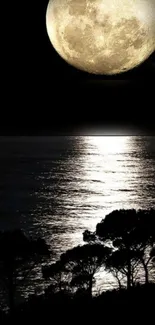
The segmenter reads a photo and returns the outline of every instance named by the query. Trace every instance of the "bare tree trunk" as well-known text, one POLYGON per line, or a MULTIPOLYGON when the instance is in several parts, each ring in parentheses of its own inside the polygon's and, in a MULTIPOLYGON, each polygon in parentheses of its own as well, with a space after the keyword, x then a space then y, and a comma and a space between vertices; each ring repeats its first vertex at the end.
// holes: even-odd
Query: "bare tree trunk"
POLYGON ((93 275, 91 275, 90 278, 89 283, 88 294, 90 298, 92 298, 92 294, 93 280, 93 275))
POLYGON ((144 269, 145 277, 145 284, 148 284, 149 282, 149 277, 148 266, 150 259, 145 263, 146 262, 142 259, 141 261, 144 269))
POLYGON ((127 278, 127 289, 130 289, 131 285, 130 277, 130 273, 128 273, 127 278))
POLYGON ((114 277, 116 278, 118 283, 119 289, 123 288, 122 287, 121 280, 119 278, 118 271, 114 272, 113 273, 114 277))
POLYGON ((128 256, 127 259, 128 257, 127 264, 127 268, 128 266, 127 273, 127 289, 130 289, 131 285, 131 266, 130 253, 130 249, 128 252, 128 256))
POLYGON ((148 268, 146 264, 143 264, 145 273, 145 284, 147 284, 148 286, 149 280, 149 275, 148 268))
POLYGON ((132 271, 131 277, 131 281, 132 287, 135 285, 134 280, 134 273, 132 271))

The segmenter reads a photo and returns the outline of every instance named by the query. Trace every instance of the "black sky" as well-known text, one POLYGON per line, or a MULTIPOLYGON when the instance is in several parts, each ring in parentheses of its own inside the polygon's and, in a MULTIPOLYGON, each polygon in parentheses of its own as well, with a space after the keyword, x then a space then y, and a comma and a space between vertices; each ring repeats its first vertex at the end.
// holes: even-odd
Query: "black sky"
POLYGON ((9 24, 4 26, 5 33, 4 60, 0 60, 4 70, 2 81, 4 88, 2 86, 3 108, 1 114, 1 132, 7 134, 11 132, 16 133, 39 133, 48 134, 57 131, 67 132, 91 128, 95 129, 130 126, 153 131, 154 125, 152 107, 153 109, 155 66, 155 52, 145 63, 133 70, 115 77, 94 76, 77 70, 73 68, 63 61, 52 47, 47 35, 45 21, 45 17, 48 0, 34 1, 21 3, 17 7, 14 3, 10 11, 8 20, 9 24))

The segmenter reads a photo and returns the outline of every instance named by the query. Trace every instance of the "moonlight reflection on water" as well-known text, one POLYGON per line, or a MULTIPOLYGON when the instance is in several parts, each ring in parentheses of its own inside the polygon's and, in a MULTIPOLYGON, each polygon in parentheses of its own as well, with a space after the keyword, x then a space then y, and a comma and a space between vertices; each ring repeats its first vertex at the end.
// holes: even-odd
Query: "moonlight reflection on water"
POLYGON ((66 142, 70 141, 72 145, 65 158, 61 153, 52 166, 50 161, 47 169, 47 165, 41 176, 42 185, 36 194, 39 199, 36 211, 42 212, 42 217, 36 214, 36 220, 41 226, 46 235, 49 236, 57 256, 63 251, 82 242, 82 232, 87 228, 94 231, 96 224, 108 213, 115 209, 140 208, 148 208, 154 205, 154 185, 155 159, 155 153, 154 138, 142 137, 121 136, 95 137, 86 136, 84 137, 70 137, 66 138, 66 142))
POLYGON ((0 144, 0 156, 1 160, 0 179, 0 184, 1 198, 0 205, 1 213, 0 224, 1 228, 14 228, 20 225, 26 232, 33 234, 37 233, 46 239, 51 246, 53 253, 53 260, 58 259, 61 253, 67 249, 82 243, 82 234, 85 229, 94 230, 97 223, 114 209, 143 208, 147 209, 155 206, 154 186, 155 182, 155 137, 133 136, 109 136, 105 137, 91 136, 68 136, 64 137, 42 137, 7 139, 1 139, 0 144))

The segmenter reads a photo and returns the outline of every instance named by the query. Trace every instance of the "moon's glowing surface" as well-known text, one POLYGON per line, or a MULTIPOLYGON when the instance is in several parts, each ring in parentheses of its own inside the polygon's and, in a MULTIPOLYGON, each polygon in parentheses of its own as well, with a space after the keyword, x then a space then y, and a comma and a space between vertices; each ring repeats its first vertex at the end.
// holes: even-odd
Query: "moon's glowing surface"
POLYGON ((155 0, 50 0, 47 8, 46 19, 47 30, 51 43, 55 49, 63 59, 73 66, 86 72, 97 74, 105 74, 110 75, 120 73, 132 69, 147 59, 155 49, 155 0))

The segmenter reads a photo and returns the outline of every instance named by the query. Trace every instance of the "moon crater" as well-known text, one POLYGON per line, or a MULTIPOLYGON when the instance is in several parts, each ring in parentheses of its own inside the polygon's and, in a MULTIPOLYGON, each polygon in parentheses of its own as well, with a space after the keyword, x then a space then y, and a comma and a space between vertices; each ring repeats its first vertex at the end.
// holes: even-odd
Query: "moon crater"
POLYGON ((99 74, 105 74, 110 75, 120 73, 133 68, 145 61, 152 53, 155 49, 155 9, 155 4, 154 0, 68 0, 50 0, 47 9, 46 22, 48 34, 52 44, 61 57, 76 68, 92 73, 99 74))

